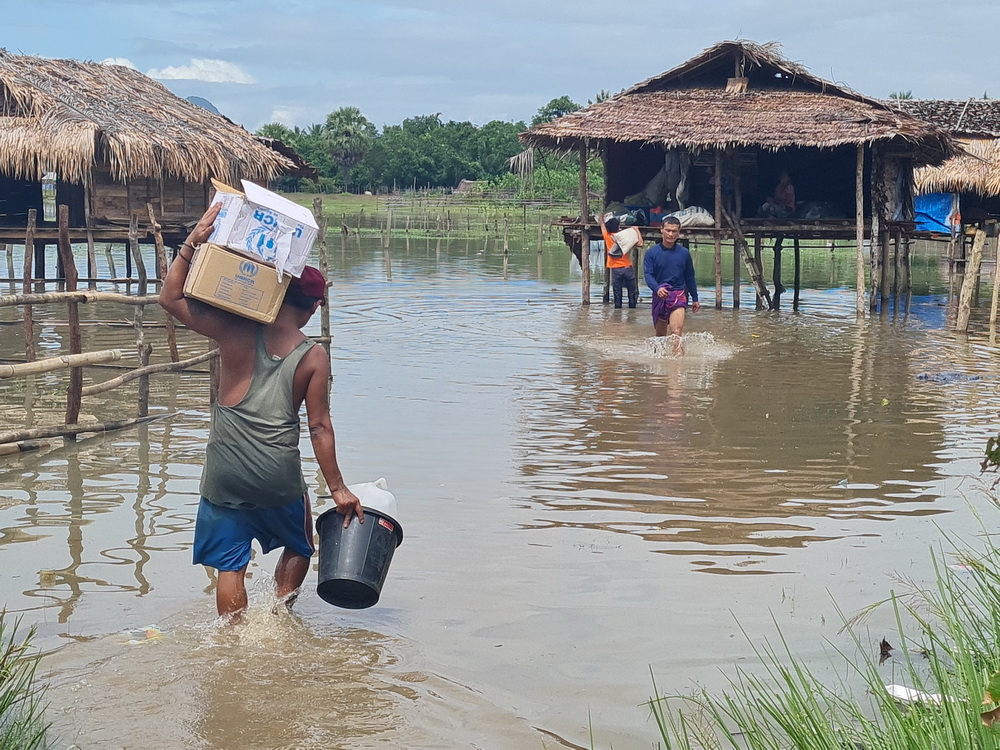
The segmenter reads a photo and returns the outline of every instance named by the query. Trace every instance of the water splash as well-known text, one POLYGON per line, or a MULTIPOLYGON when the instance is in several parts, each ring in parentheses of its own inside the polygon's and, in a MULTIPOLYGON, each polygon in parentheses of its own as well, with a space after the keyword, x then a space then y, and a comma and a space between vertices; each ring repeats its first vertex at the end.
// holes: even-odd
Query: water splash
POLYGON ((646 357, 661 359, 684 359, 697 358, 707 360, 723 360, 729 358, 738 351, 738 347, 728 342, 718 341, 713 334, 706 332, 693 332, 680 337, 672 334, 664 337, 650 337, 642 341, 637 348, 637 352, 646 357))

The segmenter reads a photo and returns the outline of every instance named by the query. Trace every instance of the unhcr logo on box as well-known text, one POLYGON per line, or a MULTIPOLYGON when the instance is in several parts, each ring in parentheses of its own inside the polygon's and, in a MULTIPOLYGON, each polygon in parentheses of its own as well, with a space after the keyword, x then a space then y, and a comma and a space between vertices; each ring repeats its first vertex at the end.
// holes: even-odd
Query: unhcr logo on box
POLYGON ((236 279, 251 285, 255 283, 254 277, 258 274, 258 265, 250 261, 241 261, 239 268, 239 273, 236 275, 236 279))

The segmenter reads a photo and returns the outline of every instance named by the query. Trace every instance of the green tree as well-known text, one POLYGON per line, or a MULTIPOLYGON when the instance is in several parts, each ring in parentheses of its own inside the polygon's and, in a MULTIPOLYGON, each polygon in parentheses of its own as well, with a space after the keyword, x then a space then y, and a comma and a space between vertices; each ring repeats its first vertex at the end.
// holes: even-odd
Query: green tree
POLYGON ((350 190, 352 183, 351 172, 363 159, 377 134, 375 125, 365 118, 358 107, 342 107, 328 114, 325 123, 325 141, 331 160, 336 167, 346 189, 350 190))
POLYGON ((901 91, 903 90, 894 92, 889 95, 889 99, 896 100, 913 100, 912 90, 901 91))
POLYGON ((566 114, 577 111, 582 107, 567 96, 562 96, 552 100, 540 109, 532 119, 532 126, 551 121, 566 114))

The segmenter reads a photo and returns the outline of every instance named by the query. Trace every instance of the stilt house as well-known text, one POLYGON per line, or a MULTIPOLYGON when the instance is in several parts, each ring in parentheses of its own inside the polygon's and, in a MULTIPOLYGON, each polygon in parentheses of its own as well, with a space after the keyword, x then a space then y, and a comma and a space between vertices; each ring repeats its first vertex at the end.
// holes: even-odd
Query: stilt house
POLYGON ((126 67, 71 60, 57 60, 13 54, 0 49, 0 241, 23 239, 28 209, 36 209, 39 229, 36 235, 41 241, 54 238, 55 204, 68 205, 70 226, 77 239, 83 229, 103 239, 117 239, 135 216, 143 227, 149 223, 147 204, 151 204, 168 240, 182 234, 206 209, 213 177, 232 184, 242 177, 263 184, 286 171, 294 170, 296 165, 233 122, 172 94, 166 87, 135 70, 126 67))
MULTIPOLYGON (((1000 217, 1000 101, 988 99, 971 99, 966 101, 942 100, 893 100, 889 103, 897 109, 945 129, 956 138, 965 153, 947 160, 938 166, 919 167, 915 175, 915 185, 918 196, 945 194, 951 199, 951 210, 963 225, 993 223, 1000 217)), ((935 202, 929 201, 929 209, 935 202)), ((946 205, 949 201, 937 201, 946 205)))
MULTIPOLYGON (((739 255, 746 264, 760 301, 772 302, 761 280, 760 245, 762 237, 794 238, 854 239, 858 246, 860 314, 864 282, 860 247, 867 236, 880 251, 872 254, 872 284, 884 283, 880 271, 887 253, 887 238, 913 229, 913 168, 938 164, 957 153, 953 139, 939 127, 842 86, 819 78, 780 54, 777 45, 738 40, 718 43, 677 67, 639 83, 609 99, 532 128, 519 136, 525 145, 580 153, 582 166, 593 151, 603 159, 605 171, 604 204, 642 205, 649 225, 665 213, 692 206, 704 208, 712 218, 707 227, 684 227, 684 234, 712 237, 716 248, 716 306, 722 306, 721 241, 734 241, 737 285, 733 305, 738 304, 739 255), (773 194, 781 172, 790 173, 798 204, 795 212, 783 218, 759 215, 762 204, 773 194), (751 236, 757 247, 751 253, 748 243, 751 236)), ((564 226, 568 244, 580 246, 594 231, 586 199, 586 172, 581 165, 581 218, 564 226)), ((585 304, 589 297, 589 276, 585 268, 585 304)))

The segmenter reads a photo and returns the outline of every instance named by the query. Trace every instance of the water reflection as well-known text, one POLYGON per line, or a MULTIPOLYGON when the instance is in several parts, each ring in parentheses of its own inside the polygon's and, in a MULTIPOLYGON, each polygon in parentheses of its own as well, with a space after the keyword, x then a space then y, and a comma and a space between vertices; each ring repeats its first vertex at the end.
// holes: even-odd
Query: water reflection
POLYGON ((726 557, 760 558, 757 570, 774 571, 765 560, 779 551, 829 539, 877 533, 864 522, 942 513, 930 488, 936 479, 933 463, 942 443, 947 407, 926 397, 925 382, 916 377, 922 370, 938 368, 945 358, 926 359, 923 330, 910 333, 906 318, 863 326, 776 317, 694 316, 685 356, 672 357, 646 339, 648 322, 601 311, 579 317, 565 340, 559 370, 537 373, 519 397, 521 470, 531 499, 550 510, 535 527, 574 527, 641 536, 657 552, 689 556, 700 570, 737 573, 726 557), (831 529, 830 518, 844 523, 831 529))

